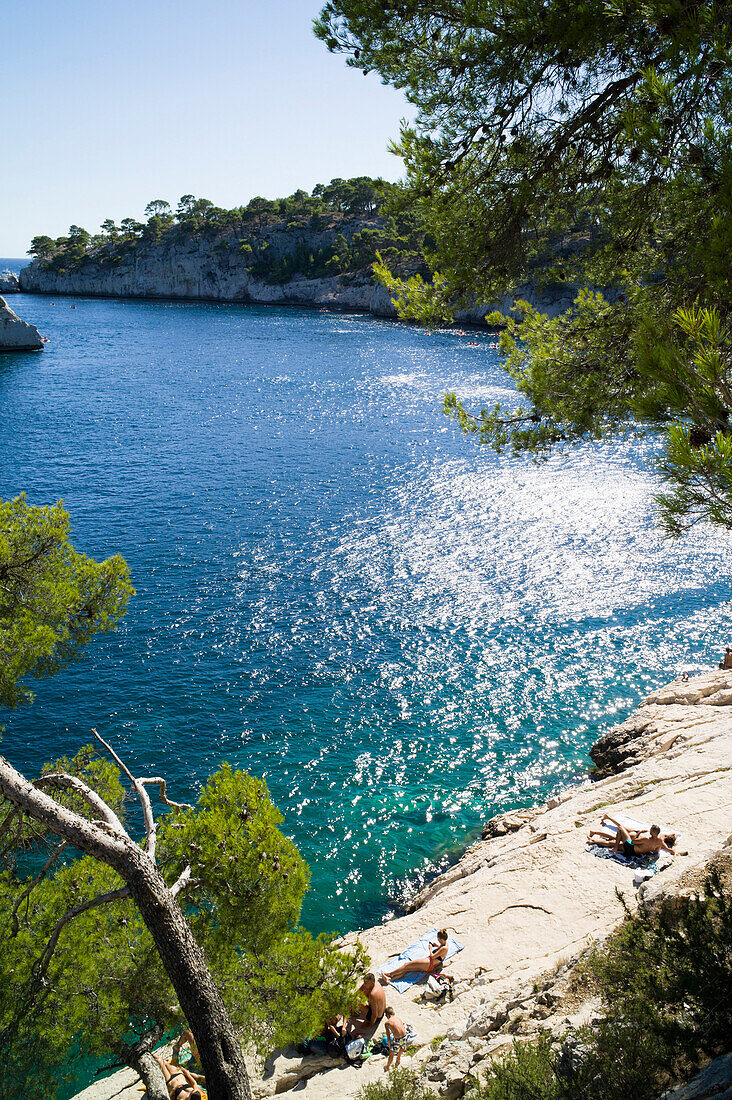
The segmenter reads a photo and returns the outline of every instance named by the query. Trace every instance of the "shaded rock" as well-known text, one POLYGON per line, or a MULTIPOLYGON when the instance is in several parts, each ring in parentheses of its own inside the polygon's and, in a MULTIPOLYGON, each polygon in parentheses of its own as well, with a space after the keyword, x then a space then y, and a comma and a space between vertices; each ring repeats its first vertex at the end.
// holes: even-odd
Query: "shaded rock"
POLYGON ((700 708, 698 719, 688 713, 690 707, 721 707, 732 706, 732 671, 715 670, 687 681, 678 679, 648 697, 637 711, 624 722, 601 737, 590 749, 590 755, 596 767, 593 778, 597 780, 619 773, 642 762, 652 756, 662 754, 687 738, 689 729, 709 719, 700 708))
POLYGON ((489 819, 484 826, 482 833, 483 840, 506 835, 519 830, 537 814, 537 809, 528 809, 506 814, 499 814, 489 819))
POLYGON ((300 1055, 294 1047, 288 1047, 269 1059, 265 1065, 265 1073, 262 1080, 252 1082, 253 1093, 258 1097, 264 1097, 281 1094, 292 1090, 300 1083, 319 1073, 345 1064, 346 1059, 326 1053, 300 1055))
POLYGON ((590 1051, 589 1045, 577 1038, 573 1037, 563 1042, 555 1064, 555 1070, 558 1076, 569 1081, 581 1068, 590 1051))
POLYGON ((464 1033, 466 1037, 479 1036, 486 1036, 496 1031, 504 1025, 508 1018, 508 1013, 503 1006, 495 1004, 488 1005, 482 1004, 469 1016, 464 1033))
POLYGON ((729 1053, 714 1060, 700 1073, 685 1085, 663 1094, 662 1100, 725 1100, 732 1100, 732 1054, 729 1053))
POLYGON ((21 320, 6 303, 4 299, 0 296, 0 352, 9 351, 43 350, 44 345, 43 341, 35 326, 21 320))

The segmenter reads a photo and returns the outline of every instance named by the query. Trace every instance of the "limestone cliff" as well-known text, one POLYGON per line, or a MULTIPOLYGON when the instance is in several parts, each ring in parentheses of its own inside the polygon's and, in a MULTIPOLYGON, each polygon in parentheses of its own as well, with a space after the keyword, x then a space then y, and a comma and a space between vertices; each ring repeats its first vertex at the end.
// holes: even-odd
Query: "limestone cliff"
POLYGON ((18 275, 10 271, 4 271, 0 273, 0 294, 15 293, 19 292, 20 288, 18 275))
POLYGON ((7 304, 4 299, 0 296, 0 352, 15 351, 42 350, 44 343, 36 327, 31 324, 21 320, 7 304))
MULTIPOLYGON (((604 778, 581 783, 539 807, 493 821, 460 861, 416 897, 412 913, 347 937, 346 943, 359 937, 376 965, 386 961, 432 928, 447 927, 464 948, 447 966, 454 979, 452 1001, 426 1002, 421 984, 400 995, 389 989, 388 998, 399 1014, 416 1028, 418 1050, 402 1063, 416 1070, 442 1100, 460 1097, 492 1054, 541 1029, 560 1037, 569 1025, 587 1022, 599 1009, 598 1001, 573 1001, 571 986, 575 962, 591 944, 603 939, 625 916, 616 891, 621 890, 629 901, 637 894, 633 870, 615 861, 597 858, 586 849, 585 835, 608 808, 674 827, 679 833, 678 853, 666 868, 639 887, 638 895, 647 905, 665 894, 677 896, 699 889, 700 878, 712 860, 732 893, 732 842, 729 813, 732 792, 732 671, 714 671, 685 682, 679 679, 646 699, 631 718, 605 738, 604 778), (609 771, 611 745, 622 747, 618 774, 609 771)), ((279 1052, 264 1068, 252 1066, 254 1094, 261 1098, 305 1087, 311 1100, 353 1097, 365 1082, 383 1077, 384 1059, 373 1058, 357 1071, 329 1057, 301 1057, 294 1051, 279 1052)), ((134 1100, 136 1086, 128 1070, 81 1093, 85 1100, 134 1100)))
MULTIPOLYGON (((301 249, 318 254, 333 246, 334 232, 278 228, 264 233, 254 253, 240 250, 239 238, 234 234, 183 236, 171 233, 158 243, 141 243, 114 253, 94 251, 78 262, 62 265, 35 260, 20 273, 20 289, 25 292, 57 295, 204 300, 343 309, 392 319, 397 315, 388 291, 371 277, 370 264, 345 273, 314 276, 296 273, 284 281, 261 274, 263 253, 271 266, 301 249)), ((514 296, 525 298, 551 317, 569 308, 578 289, 571 285, 559 285, 541 292, 528 285, 495 304, 479 305, 457 313, 457 322, 481 324, 490 309, 510 310, 514 296)), ((374 229, 375 221, 338 226, 346 241, 352 241, 359 231, 374 229)))

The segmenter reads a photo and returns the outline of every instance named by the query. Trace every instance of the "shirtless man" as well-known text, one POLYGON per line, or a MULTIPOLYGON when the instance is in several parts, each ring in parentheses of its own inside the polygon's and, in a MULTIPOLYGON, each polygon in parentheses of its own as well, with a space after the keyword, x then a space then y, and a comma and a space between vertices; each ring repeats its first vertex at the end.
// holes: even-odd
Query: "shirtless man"
POLYGON ((662 838, 659 825, 651 825, 648 836, 643 835, 644 830, 627 830, 608 814, 602 819, 616 826, 616 832, 613 837, 603 830, 591 830, 588 835, 588 841, 600 847, 610 848, 627 858, 632 859, 639 855, 654 854, 664 851, 674 856, 674 846, 677 838, 671 833, 662 838))
POLYGON ((355 1026, 357 1035, 362 1034, 365 1029, 375 1029, 381 1021, 384 1015, 386 1007, 386 995, 384 990, 373 972, 368 972, 359 991, 367 995, 368 1002, 359 1007, 349 1020, 349 1024, 355 1026))
POLYGON ((387 1007, 385 1011, 385 1028, 389 1051, 385 1072, 389 1070, 393 1059, 396 1054, 396 1067, 400 1064, 401 1056, 406 1046, 406 1024, 395 1014, 395 1010, 391 1007, 387 1007))

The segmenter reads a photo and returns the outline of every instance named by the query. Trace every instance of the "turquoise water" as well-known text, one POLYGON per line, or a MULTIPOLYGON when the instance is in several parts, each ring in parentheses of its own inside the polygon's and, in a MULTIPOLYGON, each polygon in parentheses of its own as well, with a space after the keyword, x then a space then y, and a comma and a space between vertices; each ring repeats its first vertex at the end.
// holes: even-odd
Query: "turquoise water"
POLYGON ((175 798, 190 798, 223 758, 266 777, 290 833, 311 864, 313 886, 303 916, 309 927, 341 930, 373 923, 397 905, 406 884, 458 851, 491 813, 541 798, 588 768, 588 748, 601 731, 625 716, 648 690, 684 669, 714 662, 730 633, 729 538, 702 533, 669 548, 654 533, 647 460, 656 445, 651 439, 583 446, 542 466, 499 458, 459 436, 439 410, 442 392, 453 387, 475 406, 509 396, 487 334, 437 334, 357 315, 210 304, 23 297, 13 298, 13 307, 51 339, 44 353, 0 357, 0 494, 7 499, 24 489, 34 504, 63 498, 73 517, 75 544, 97 557, 120 551, 130 564, 138 593, 119 632, 92 643, 82 662, 38 686, 35 707, 8 717, 3 752, 31 774, 46 760, 88 742, 93 725, 141 772, 166 773, 175 798))

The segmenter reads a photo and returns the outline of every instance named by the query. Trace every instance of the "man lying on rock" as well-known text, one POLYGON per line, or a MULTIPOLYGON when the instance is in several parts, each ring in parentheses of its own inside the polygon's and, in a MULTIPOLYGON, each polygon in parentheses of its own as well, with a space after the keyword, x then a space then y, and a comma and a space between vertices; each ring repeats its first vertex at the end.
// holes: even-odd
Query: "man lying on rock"
POLYGON ((648 854, 657 854, 663 850, 674 856, 675 834, 667 834, 662 837, 660 827, 652 824, 646 836, 646 830, 627 829, 608 814, 604 814, 602 823, 609 822, 617 828, 614 835, 603 829, 589 831, 587 841, 599 847, 609 848, 629 859, 648 854))

